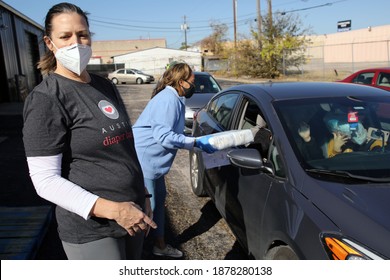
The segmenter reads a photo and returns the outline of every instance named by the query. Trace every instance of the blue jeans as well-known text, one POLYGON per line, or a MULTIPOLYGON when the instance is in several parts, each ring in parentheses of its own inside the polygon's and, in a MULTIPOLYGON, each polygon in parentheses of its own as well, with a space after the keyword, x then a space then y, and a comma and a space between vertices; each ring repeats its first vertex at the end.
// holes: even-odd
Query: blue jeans
POLYGON ((151 200, 151 206, 153 213, 153 219, 156 223, 158 227, 154 230, 151 230, 150 234, 154 237, 164 237, 165 219, 165 206, 166 192, 165 177, 163 176, 157 179, 152 179, 144 178, 145 184, 148 191, 152 195, 151 200))

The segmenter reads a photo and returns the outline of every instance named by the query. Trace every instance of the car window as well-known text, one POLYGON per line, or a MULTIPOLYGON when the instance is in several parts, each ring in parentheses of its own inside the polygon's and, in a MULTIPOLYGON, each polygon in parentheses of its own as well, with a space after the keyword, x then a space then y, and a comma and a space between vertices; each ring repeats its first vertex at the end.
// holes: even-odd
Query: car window
POLYGON ((211 75, 209 78, 209 80, 210 92, 213 93, 217 93, 222 90, 222 89, 217 82, 211 75))
POLYGON ((317 98, 302 100, 279 101, 274 104, 277 111, 289 141, 297 157, 304 168, 313 170, 344 171, 357 176, 366 176, 372 178, 390 178, 390 143, 389 139, 390 131, 390 100, 385 96, 383 97, 366 97, 357 99, 345 97, 334 98, 330 100, 317 98))
POLYGON ((119 69, 117 73, 120 74, 124 74, 125 72, 125 70, 123 69, 120 70, 119 69))
POLYGON ((377 83, 378 86, 388 87, 390 90, 390 74, 388 73, 380 72, 378 76, 377 83))
POLYGON ((269 151, 270 143, 272 139, 272 133, 265 120, 264 115, 259 107, 256 102, 248 98, 244 98, 242 104, 242 108, 241 112, 239 116, 238 129, 250 129, 258 126, 258 130, 254 136, 254 142, 246 146, 249 148, 257 149, 262 157, 263 158, 267 159, 269 151))
POLYGON ((285 176, 285 170, 281 157, 277 148, 274 144, 273 142, 270 146, 269 153, 269 159, 268 159, 272 164, 275 176, 281 177, 284 178, 285 176))
POLYGON ((128 69, 127 70, 127 74, 134 74, 134 72, 132 70, 128 69))
POLYGON ((390 122, 389 115, 390 105, 386 103, 380 103, 376 108, 376 110, 378 121, 380 124, 381 129, 385 130, 390 131, 390 122))
POLYGON ((371 84, 373 78, 375 74, 375 72, 363 72, 365 73, 361 73, 358 75, 353 79, 353 83, 364 84, 371 84))
POLYGON ((232 116, 232 110, 234 107, 238 99, 239 95, 240 94, 234 93, 228 93, 230 94, 225 94, 213 100, 210 104, 208 108, 208 112, 210 116, 214 118, 224 129, 228 129, 228 125, 230 120, 232 116))
POLYGON ((249 129, 257 125, 260 118, 264 119, 263 118, 263 114, 257 104, 252 100, 245 100, 244 102, 242 115, 240 116, 239 129, 249 129))

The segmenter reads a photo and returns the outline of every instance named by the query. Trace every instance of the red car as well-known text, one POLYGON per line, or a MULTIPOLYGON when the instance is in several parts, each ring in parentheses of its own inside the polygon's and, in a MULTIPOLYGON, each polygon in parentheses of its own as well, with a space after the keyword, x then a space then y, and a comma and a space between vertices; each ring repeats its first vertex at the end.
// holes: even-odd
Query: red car
POLYGON ((361 70, 354 73, 340 81, 338 82, 353 83, 367 85, 383 89, 389 91, 390 91, 390 67, 386 67, 382 68, 373 68, 361 70))

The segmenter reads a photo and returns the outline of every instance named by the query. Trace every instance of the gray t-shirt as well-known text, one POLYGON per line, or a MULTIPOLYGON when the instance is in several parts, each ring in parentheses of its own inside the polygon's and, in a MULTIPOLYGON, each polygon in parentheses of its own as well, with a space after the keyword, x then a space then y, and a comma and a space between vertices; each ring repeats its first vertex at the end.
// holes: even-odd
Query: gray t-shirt
MULTIPOLYGON (((107 79, 91 74, 91 83, 81 83, 56 74, 49 74, 28 96, 25 102, 23 137, 26 155, 30 157, 39 156, 49 156, 63 154, 62 169, 62 176, 89 191, 103 198, 119 202, 128 201, 133 201, 143 207, 145 196, 143 177, 139 162, 136 155, 131 123, 123 103, 117 90, 107 79)), ((86 221, 81 217, 62 208, 57 206, 56 213, 60 238, 64 241, 72 243, 84 243, 107 237, 120 237, 128 233, 114 221, 101 218, 92 217, 86 221)))

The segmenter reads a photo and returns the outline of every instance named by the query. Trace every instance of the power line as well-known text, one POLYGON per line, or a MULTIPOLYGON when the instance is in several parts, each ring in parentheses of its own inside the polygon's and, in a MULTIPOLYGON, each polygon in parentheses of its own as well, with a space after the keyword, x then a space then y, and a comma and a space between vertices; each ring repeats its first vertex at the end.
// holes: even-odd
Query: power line
MULTIPOLYGON (((90 15, 90 21, 101 25, 97 25, 102 26, 107 25, 108 28, 113 26, 116 28, 120 27, 123 30, 139 31, 156 32, 180 32, 179 26, 183 23, 179 22, 168 21, 166 22, 144 21, 138 20, 120 19, 116 19, 96 16, 90 15), (140 23, 144 23, 147 25, 132 24, 122 23, 120 22, 140 23), (95 18, 108 19, 106 20, 100 20, 95 18), (148 25, 151 24, 155 24, 158 23, 158 25, 148 25), (163 26, 167 24, 172 26, 163 26)), ((190 23, 192 23, 191 28, 192 31, 212 31, 212 27, 209 25, 212 21, 227 25, 229 27, 234 27, 234 19, 230 17, 228 18, 223 18, 212 20, 189 20, 190 23), (201 23, 206 22, 210 23, 207 25, 201 25, 197 26, 192 24, 196 22, 201 23), (226 19, 228 21, 221 21, 226 19)), ((340 0, 326 3, 319 5, 303 8, 280 12, 278 11, 272 14, 283 14, 302 11, 324 7, 333 5, 334 4, 347 1, 348 0, 340 0)), ((239 17, 236 22, 237 26, 245 25, 249 22, 255 20, 258 14, 254 13, 250 13, 239 17)))
POLYGON ((134 28, 141 29, 149 28, 152 29, 172 30, 177 30, 177 26, 176 28, 170 27, 151 26, 142 26, 126 24, 112 22, 89 19, 91 20, 89 21, 101 23, 118 26, 134 28))
MULTIPOLYGON (((178 36, 183 34, 180 28, 182 22, 170 21, 151 21, 127 19, 123 19, 95 16, 91 14, 89 17, 91 23, 96 26, 107 28, 113 28, 126 31, 136 32, 159 33, 159 34, 166 33, 177 33, 178 36)), ((185 31, 190 33, 192 38, 198 34, 209 32, 210 34, 214 31, 210 23, 220 24, 224 24, 231 30, 236 23, 236 28, 247 25, 252 22, 256 21, 257 17, 257 12, 246 14, 238 17, 235 23, 233 17, 228 17, 216 19, 204 20, 193 20, 187 17, 187 21, 191 24, 191 29, 185 31), (207 26, 203 24, 207 22, 207 26), (195 24, 199 22, 199 25, 195 24)), ((281 11, 273 12, 273 14, 283 14, 308 10, 329 6, 340 2, 349 1, 347 0, 340 0, 309 7, 280 12, 281 11)), ((301 0, 293 2, 303 2, 301 0)))
POLYGON ((275 12, 284 15, 287 13, 289 13, 301 11, 313 9, 319 8, 327 6, 330 6, 336 3, 348 1, 346 0, 340 0, 338 1, 330 2, 323 4, 309 7, 303 8, 292 10, 281 12, 275 12))

